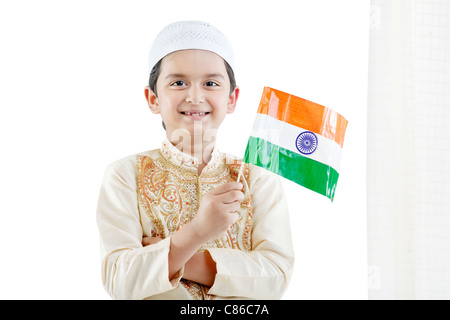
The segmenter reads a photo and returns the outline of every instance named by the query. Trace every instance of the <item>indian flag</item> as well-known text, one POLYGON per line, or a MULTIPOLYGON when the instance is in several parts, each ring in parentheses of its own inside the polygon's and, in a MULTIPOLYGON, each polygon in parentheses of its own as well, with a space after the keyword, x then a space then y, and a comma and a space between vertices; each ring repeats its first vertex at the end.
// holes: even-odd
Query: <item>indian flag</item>
POLYGON ((254 124, 247 146, 243 162, 256 165, 266 169, 329 198, 333 201, 339 174, 341 155, 347 124, 347 120, 338 113, 321 105, 269 87, 265 87, 257 113, 254 124))

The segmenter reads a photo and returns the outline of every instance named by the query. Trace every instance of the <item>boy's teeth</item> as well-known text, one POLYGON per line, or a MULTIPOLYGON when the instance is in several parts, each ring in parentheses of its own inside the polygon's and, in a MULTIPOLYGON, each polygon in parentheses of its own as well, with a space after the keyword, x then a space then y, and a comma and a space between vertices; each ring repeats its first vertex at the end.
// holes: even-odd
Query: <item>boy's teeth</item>
POLYGON ((187 115, 202 116, 206 114, 206 112, 183 112, 187 115))

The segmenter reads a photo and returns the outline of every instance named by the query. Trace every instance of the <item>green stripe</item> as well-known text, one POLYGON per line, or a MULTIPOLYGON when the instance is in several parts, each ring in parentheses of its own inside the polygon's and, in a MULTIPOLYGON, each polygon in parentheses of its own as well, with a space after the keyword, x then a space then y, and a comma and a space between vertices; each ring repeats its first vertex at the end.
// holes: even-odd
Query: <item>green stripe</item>
POLYGON ((278 146, 263 139, 250 136, 243 161, 243 162, 256 165, 282 176, 292 181, 329 198, 333 201, 337 182, 339 175, 337 171, 327 165, 278 146))

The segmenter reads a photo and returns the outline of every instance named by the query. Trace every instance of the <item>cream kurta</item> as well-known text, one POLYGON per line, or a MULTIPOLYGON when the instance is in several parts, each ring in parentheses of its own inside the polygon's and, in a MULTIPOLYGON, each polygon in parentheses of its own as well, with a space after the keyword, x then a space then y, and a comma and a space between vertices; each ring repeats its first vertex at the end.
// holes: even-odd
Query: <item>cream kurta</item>
POLYGON ((168 277, 168 257, 171 235, 193 218, 204 195, 218 185, 237 179, 240 163, 226 155, 215 150, 210 161, 199 176, 197 172, 198 160, 180 151, 166 140, 161 148, 125 158, 109 165, 104 176, 98 203, 97 218, 100 234, 102 253, 102 280, 106 290, 114 299, 215 299, 247 298, 254 299, 280 299, 291 277, 294 260, 286 200, 278 177, 258 167, 245 165, 243 177, 245 198, 241 203, 240 219, 219 238, 205 244, 200 250, 208 250, 217 266, 217 273, 212 288, 182 279, 182 269, 178 279, 171 283, 168 277), (165 239, 156 244, 144 247, 141 243, 143 236, 155 236, 165 239))

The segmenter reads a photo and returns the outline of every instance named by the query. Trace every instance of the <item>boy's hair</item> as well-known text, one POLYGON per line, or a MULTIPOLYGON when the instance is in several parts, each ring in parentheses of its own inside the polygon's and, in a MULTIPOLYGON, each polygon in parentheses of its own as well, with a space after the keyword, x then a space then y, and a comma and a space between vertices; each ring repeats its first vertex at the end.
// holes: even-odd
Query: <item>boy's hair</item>
MULTIPOLYGON (((151 70, 149 78, 149 86, 152 91, 153 91, 157 97, 157 94, 156 83, 161 71, 161 67, 162 61, 164 59, 160 59, 151 70)), ((230 96, 236 87, 236 82, 234 72, 230 65, 226 62, 228 61, 222 60, 224 61, 227 73, 230 80, 230 96)), ((162 120, 162 125, 165 131, 166 128, 164 123, 162 120)))

